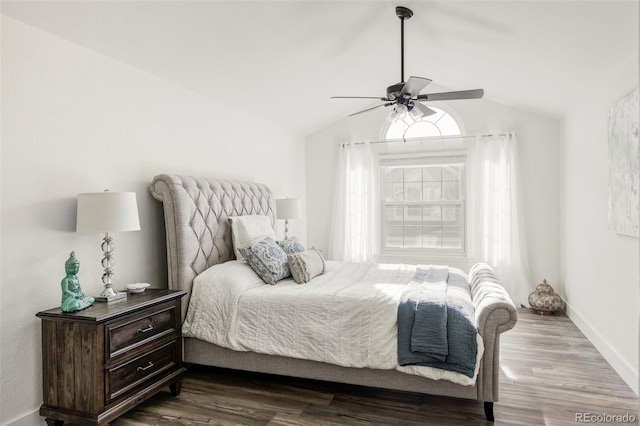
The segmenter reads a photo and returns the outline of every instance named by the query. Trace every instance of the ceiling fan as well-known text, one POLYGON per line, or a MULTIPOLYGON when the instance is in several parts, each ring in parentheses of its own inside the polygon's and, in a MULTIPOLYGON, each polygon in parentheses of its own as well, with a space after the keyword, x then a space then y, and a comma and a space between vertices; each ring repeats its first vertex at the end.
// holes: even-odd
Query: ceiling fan
POLYGON ((401 81, 388 87, 387 86, 386 97, 350 96, 333 96, 332 99, 342 98, 343 99, 377 99, 383 102, 382 104, 348 115, 351 116, 359 114, 384 106, 385 107, 395 105, 394 111, 396 115, 402 115, 412 111, 415 108, 421 113, 417 115, 427 116, 435 113, 435 111, 422 104, 422 102, 466 99, 477 99, 482 98, 484 94, 484 90, 480 89, 446 92, 426 94, 420 94, 420 91, 433 81, 427 78, 411 76, 405 83, 404 76, 404 21, 412 17, 414 13, 409 9, 402 6, 396 6, 396 14, 401 22, 401 81))

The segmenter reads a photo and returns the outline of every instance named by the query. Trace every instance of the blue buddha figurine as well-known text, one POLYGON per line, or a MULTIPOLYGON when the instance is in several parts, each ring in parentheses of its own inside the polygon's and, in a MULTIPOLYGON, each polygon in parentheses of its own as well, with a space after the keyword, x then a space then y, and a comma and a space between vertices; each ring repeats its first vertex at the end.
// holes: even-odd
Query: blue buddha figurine
POLYGON ((91 306, 94 302, 94 297, 86 296, 82 292, 77 274, 79 270, 79 262, 75 256, 75 252, 71 252, 69 258, 65 263, 66 277, 61 281, 62 293, 62 297, 61 310, 65 312, 72 312, 81 310, 91 306))

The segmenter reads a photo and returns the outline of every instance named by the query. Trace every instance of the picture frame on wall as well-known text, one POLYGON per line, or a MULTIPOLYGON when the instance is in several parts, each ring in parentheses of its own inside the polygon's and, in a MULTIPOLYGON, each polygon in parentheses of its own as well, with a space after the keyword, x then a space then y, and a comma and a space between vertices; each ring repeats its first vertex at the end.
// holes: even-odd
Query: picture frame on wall
POLYGON ((609 177, 609 228, 619 234, 636 237, 640 237, 639 182, 639 113, 639 90, 637 88, 621 98, 609 108, 608 137, 609 177))

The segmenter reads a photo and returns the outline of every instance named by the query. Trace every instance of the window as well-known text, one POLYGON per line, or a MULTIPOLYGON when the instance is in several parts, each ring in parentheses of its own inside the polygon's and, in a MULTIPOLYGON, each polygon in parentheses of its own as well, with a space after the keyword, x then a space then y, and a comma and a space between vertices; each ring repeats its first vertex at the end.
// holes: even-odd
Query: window
POLYGON ((452 115, 439 108, 430 106, 428 107, 436 112, 426 117, 422 117, 416 120, 410 114, 406 114, 403 119, 399 119, 390 124, 386 130, 385 139, 419 138, 445 136, 456 136, 462 134, 459 125, 452 115))
POLYGON ((464 253, 465 249, 464 169, 465 155, 448 155, 444 156, 382 158, 381 163, 383 200, 382 205, 382 247, 384 251, 402 249, 456 253, 464 253))
MULTIPOLYGON (((461 151, 451 152, 434 151, 410 154, 380 155, 382 225, 381 242, 381 250, 383 254, 400 253, 424 253, 448 255, 464 255, 466 251, 465 216, 465 173, 466 153, 461 151)), ((410 138, 418 138, 461 135, 460 128, 453 116, 440 109, 429 106, 437 113, 415 121, 410 116, 390 124, 386 131, 387 139, 410 138)))

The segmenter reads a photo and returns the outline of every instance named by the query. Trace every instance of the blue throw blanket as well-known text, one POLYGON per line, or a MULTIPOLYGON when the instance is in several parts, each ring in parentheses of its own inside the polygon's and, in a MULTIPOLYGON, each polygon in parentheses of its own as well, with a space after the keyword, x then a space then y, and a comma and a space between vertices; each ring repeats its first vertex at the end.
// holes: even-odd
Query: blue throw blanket
POLYGON ((400 366, 409 365, 428 366, 458 372, 470 377, 474 376, 477 353, 477 330, 474 324, 474 306, 471 299, 471 287, 465 277, 446 268, 431 267, 427 269, 419 267, 399 305, 397 314, 398 332, 398 362, 400 366))

